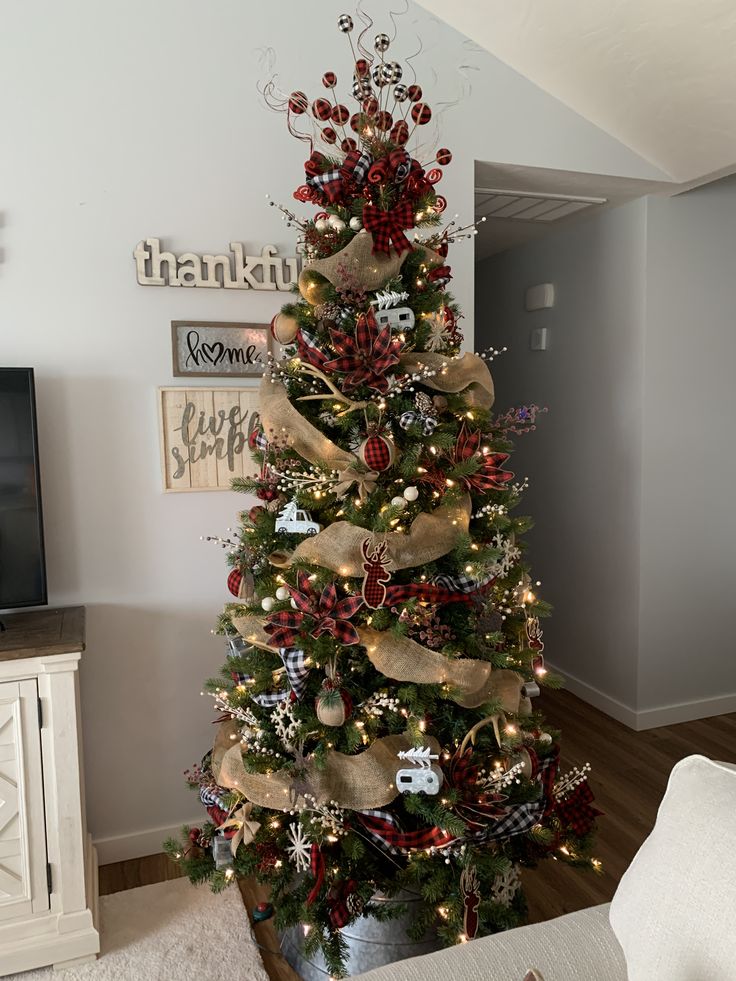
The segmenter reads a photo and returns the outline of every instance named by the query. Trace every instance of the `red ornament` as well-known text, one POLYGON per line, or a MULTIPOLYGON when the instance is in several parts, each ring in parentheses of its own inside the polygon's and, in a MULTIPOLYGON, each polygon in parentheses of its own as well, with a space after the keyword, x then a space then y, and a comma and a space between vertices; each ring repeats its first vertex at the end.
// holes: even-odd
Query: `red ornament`
POLYGON ((326 121, 330 118, 332 110, 332 106, 330 102, 325 99, 317 99, 312 104, 312 114, 318 119, 322 121, 326 121))
POLYGON ((354 113, 350 119, 350 126, 353 131, 360 134, 365 127, 365 116, 361 113, 354 113))
POLYGON ((368 75, 370 70, 370 66, 368 62, 364 59, 358 59, 355 64, 355 73, 360 77, 364 77, 368 75))
POLYGON ((425 125, 430 121, 432 114, 430 106, 425 103, 418 102, 411 108, 411 116, 414 122, 418 125, 425 125))
POLYGON ((392 142, 402 145, 406 143, 409 137, 409 131, 408 124, 403 120, 398 120, 393 126, 390 132, 390 138, 392 142))
POLYGON ((450 150, 446 148, 439 148, 436 154, 436 160, 440 165, 445 166, 451 162, 452 158, 452 154, 450 150))
POLYGON ((227 581, 228 590, 229 590, 231 594, 237 598, 239 595, 239 591, 243 576, 241 571, 237 568, 234 568, 228 576, 227 581))
POLYGON ((331 112, 331 120, 338 125, 342 126, 347 122, 350 117, 350 113, 347 107, 341 104, 334 106, 331 112))
POLYGON ((426 173, 426 180, 431 184, 435 184, 441 180, 443 173, 442 169, 437 168, 433 168, 426 173))
POLYGON ((331 89, 335 87, 337 83, 337 75, 333 72, 329 71, 324 73, 322 77, 322 83, 325 88, 331 89))
POLYGON ((374 96, 370 96, 364 100, 362 105, 364 112, 369 115, 373 115, 378 112, 379 106, 378 100, 374 96))
POLYGON ((260 499, 269 502, 278 498, 278 491, 272 487, 259 487, 256 491, 256 496, 260 499))
POLYGON ((376 434, 368 437, 358 448, 358 455, 368 468, 379 473, 387 469, 392 465, 395 455, 395 446, 388 437, 376 434))
POLYGON ((422 90, 420 86, 416 84, 413 84, 408 87, 407 91, 407 95, 410 101, 414 102, 418 102, 422 97, 422 90))
POLYGON ((390 113, 384 110, 380 112, 376 115, 375 124, 378 129, 383 132, 388 132, 391 128, 393 123, 393 119, 390 113))
POLYGON ((341 142, 340 147, 345 153, 349 153, 357 149, 357 142, 352 138, 347 137, 341 142))
POLYGON ((329 127, 325 127, 321 132, 321 137, 326 143, 331 144, 336 143, 337 139, 337 133, 333 128, 329 127))
POLYGON ((436 213, 440 213, 444 212, 447 206, 447 200, 442 196, 438 195, 435 199, 434 205, 433 206, 436 213))
POLYGON ((305 93, 300 91, 295 91, 291 93, 288 101, 288 105, 291 112, 299 115, 305 113, 309 107, 308 99, 305 93))

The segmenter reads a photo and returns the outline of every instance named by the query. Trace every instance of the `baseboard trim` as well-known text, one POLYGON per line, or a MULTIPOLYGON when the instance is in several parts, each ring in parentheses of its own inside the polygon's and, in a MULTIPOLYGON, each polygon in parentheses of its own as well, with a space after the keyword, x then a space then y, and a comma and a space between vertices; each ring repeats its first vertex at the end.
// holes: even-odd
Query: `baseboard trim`
POLYGON ((183 819, 177 824, 172 826, 162 826, 131 833, 92 839, 97 852, 98 863, 102 865, 139 858, 149 855, 161 853, 163 849, 163 841, 170 837, 179 837, 183 825, 197 826, 203 819, 201 814, 189 820, 183 819))
POLYGON ((547 662, 549 669, 564 679, 566 689, 601 711, 635 731, 641 731, 736 712, 736 693, 727 695, 701 699, 638 711, 606 694, 564 670, 547 662))
POLYGON ((565 689, 621 723, 634 730, 638 729, 638 724, 637 712, 629 706, 604 693, 561 668, 547 661, 547 666, 550 671, 561 676, 564 680, 565 689))

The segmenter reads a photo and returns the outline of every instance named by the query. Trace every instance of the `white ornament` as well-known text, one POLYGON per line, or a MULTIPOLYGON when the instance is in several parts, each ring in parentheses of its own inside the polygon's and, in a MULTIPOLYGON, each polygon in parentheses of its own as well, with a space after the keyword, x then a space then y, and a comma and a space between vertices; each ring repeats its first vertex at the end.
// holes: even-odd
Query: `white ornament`
POLYGON ((412 502, 416 501, 419 495, 418 487, 413 486, 409 486, 404 489, 403 494, 404 497, 407 501, 412 502))
POLYGON ((328 222, 331 228, 336 231, 340 232, 344 230, 346 226, 344 221, 340 217, 336 215, 330 215, 328 222))
POLYGON ((509 907, 521 884, 521 878, 519 872, 518 867, 512 864, 506 871, 497 875, 491 887, 491 896, 492 900, 500 905, 509 907))
POLYGON ((294 751, 293 741, 299 731, 300 725, 299 721, 295 718, 293 706, 289 698, 285 698, 277 703, 271 715, 271 720, 273 724, 273 729, 287 751, 292 752, 294 751))
POLYGON ((308 511, 298 508, 296 500, 291 500, 278 515, 275 524, 275 532, 282 532, 299 534, 314 535, 321 531, 321 526, 312 520, 308 511))
POLYGON ((327 219, 320 219, 315 220, 315 229, 319 232, 325 232, 329 227, 327 219))
POLYGON ((404 291, 383 290, 376 292, 375 298, 370 302, 379 310, 384 310, 397 305, 409 297, 409 293, 404 291))
POLYGON ((297 872, 307 871, 310 867, 311 861, 311 849, 312 843, 306 835, 300 823, 291 824, 289 828, 288 833, 291 843, 286 846, 286 851, 291 861, 295 864, 297 872))
POLYGON ((290 604, 293 609, 298 609, 296 601, 292 598, 291 597, 290 604))
POLYGON ((361 219, 357 217, 352 217, 349 222, 349 226, 352 230, 357 232, 361 230, 363 226, 361 219))
POLYGON ((552 743, 552 735, 546 732, 542 732, 539 737, 539 741, 543 744, 547 745, 552 743))
POLYGON ((407 503, 403 497, 396 496, 391 501, 391 505, 395 508, 402 510, 406 507, 407 503))
POLYGON ((262 609, 267 612, 270 612, 273 608, 276 601, 274 597, 269 596, 262 598, 261 603, 262 609))
POLYGON ((376 313, 376 323, 381 327, 388 326, 402 330, 409 330, 414 327, 415 321, 415 317, 413 311, 408 307, 395 307, 390 309, 378 310, 376 313))
POLYGON ((436 795, 439 791, 444 779, 442 771, 438 766, 432 765, 431 761, 439 759, 438 754, 432 753, 431 747, 426 746, 398 752, 399 759, 409 761, 414 764, 414 768, 399 769, 396 774, 396 787, 402 793, 415 793, 431 795, 436 795))
POLYGON ((287 587, 282 585, 277 588, 276 593, 276 598, 280 601, 284 601, 290 598, 290 592, 287 587))

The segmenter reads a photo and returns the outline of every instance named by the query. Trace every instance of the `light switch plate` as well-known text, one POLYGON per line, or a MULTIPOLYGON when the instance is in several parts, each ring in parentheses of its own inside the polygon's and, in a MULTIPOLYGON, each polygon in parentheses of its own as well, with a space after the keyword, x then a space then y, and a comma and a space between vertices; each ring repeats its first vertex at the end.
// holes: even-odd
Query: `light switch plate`
POLYGON ((542 351, 547 350, 548 332, 546 327, 532 329, 530 336, 530 349, 536 351, 542 351))
POLYGON ((530 287, 526 290, 525 297, 525 307, 527 311, 531 311, 550 308, 554 306, 555 298, 554 284, 550 283, 545 283, 530 287))

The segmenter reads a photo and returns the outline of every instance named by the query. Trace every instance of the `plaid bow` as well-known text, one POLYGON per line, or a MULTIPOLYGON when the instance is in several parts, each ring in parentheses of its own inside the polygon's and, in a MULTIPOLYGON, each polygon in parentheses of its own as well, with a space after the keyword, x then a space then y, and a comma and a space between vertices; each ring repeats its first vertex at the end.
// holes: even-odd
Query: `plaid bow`
POLYGON ((312 590, 307 573, 298 572, 299 589, 287 586, 296 606, 295 610, 283 610, 269 615, 264 629, 270 635, 273 646, 288 648, 294 647, 301 633, 306 629, 314 639, 326 633, 332 635, 342 645, 360 644, 360 638, 354 626, 347 621, 364 605, 363 597, 358 595, 348 596, 338 601, 336 585, 330 582, 319 595, 312 590))
POLYGON ((337 202, 352 190, 351 185, 356 189, 364 183, 372 161, 372 155, 366 150, 361 151, 357 149, 348 152, 341 166, 327 172, 308 177, 308 185, 321 192, 329 203, 333 204, 337 202))
POLYGON ((310 668, 306 663, 304 651, 300 649, 290 648, 280 648, 279 651, 291 689, 297 699, 301 699, 305 691, 310 668))
POLYGON ((412 249, 412 245, 404 233, 404 229, 413 228, 415 223, 413 206, 405 200, 390 211, 385 211, 370 203, 365 204, 363 210, 363 222, 365 229, 373 234, 373 254, 380 252, 390 255, 392 244, 398 254, 412 249))
POLYGON ((604 813, 592 806, 594 796, 586 780, 577 786, 571 794, 563 800, 558 800, 555 805, 555 811, 562 825, 571 830, 577 837, 585 837, 590 833, 596 817, 600 816, 604 813))
POLYGON ((388 390, 389 383, 384 373, 399 362, 400 341, 391 338, 391 328, 388 324, 379 330, 373 310, 367 312, 359 315, 356 325, 354 336, 333 328, 330 332, 332 346, 339 356, 323 364, 324 370, 346 373, 342 383, 342 391, 346 394, 362 384, 384 393, 388 390))
POLYGON ((458 464, 474 458, 478 460, 478 468, 474 473, 458 477, 458 482, 465 485, 468 490, 483 494, 495 490, 500 490, 515 476, 512 472, 503 470, 502 466, 509 458, 509 454, 492 452, 480 449, 482 434, 478 431, 471 433, 463 425, 453 449, 444 455, 444 459, 434 458, 436 464, 415 479, 424 481, 439 489, 444 489, 447 484, 447 462, 458 464))
POLYGON ((442 265, 431 270, 427 275, 427 279, 435 285, 440 286, 446 285, 452 278, 451 267, 447 265, 442 265))

